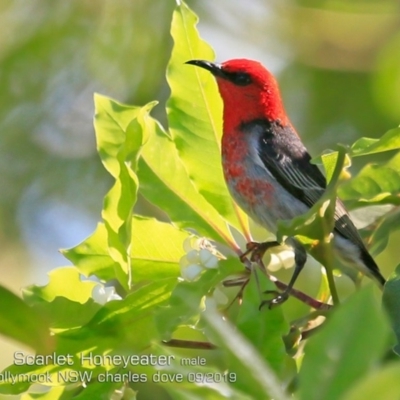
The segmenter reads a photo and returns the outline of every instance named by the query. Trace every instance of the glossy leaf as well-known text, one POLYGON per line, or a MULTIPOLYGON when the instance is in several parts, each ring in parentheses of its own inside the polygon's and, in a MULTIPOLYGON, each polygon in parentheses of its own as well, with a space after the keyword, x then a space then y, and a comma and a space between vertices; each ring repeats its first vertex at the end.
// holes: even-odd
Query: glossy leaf
POLYGON ((276 307, 271 310, 266 306, 259 310, 260 298, 260 287, 262 291, 267 290, 276 290, 275 285, 267 279, 258 271, 259 288, 254 273, 251 274, 250 281, 246 286, 243 295, 242 303, 235 323, 239 330, 246 338, 257 350, 259 355, 263 357, 279 376, 291 361, 294 373, 294 362, 287 357, 283 338, 289 331, 289 326, 284 317, 282 307, 276 307))
POLYGON ((62 254, 76 266, 81 273, 87 277, 94 275, 106 281, 114 278, 115 274, 116 262, 111 257, 108 251, 108 237, 107 230, 104 223, 99 223, 92 235, 76 246, 70 249, 62 250, 62 254))
POLYGON ((73 328, 83 325, 89 321, 101 306, 93 300, 92 295, 93 289, 98 283, 87 280, 81 280, 78 269, 74 267, 65 267, 53 270, 49 274, 50 281, 47 285, 40 287, 32 285, 23 291, 25 301, 37 312, 46 317, 51 321, 51 327, 60 329, 73 328))
MULTIPOLYGON (((178 229, 171 224, 144 217, 134 216, 132 222, 131 247, 130 251, 133 281, 137 283, 142 280, 155 279, 178 276, 179 272, 179 261, 184 253, 182 243, 189 234, 178 229)), ((85 276, 95 275, 100 278, 106 280, 113 279, 115 263, 107 251, 107 232, 104 224, 98 224, 96 231, 87 239, 72 249, 63 251, 66 257, 72 261, 85 276)))
POLYGON ((299 375, 299 398, 306 400, 322 399, 331 400, 340 398, 353 384, 356 380, 361 378, 371 371, 382 353, 388 336, 388 323, 374 297, 372 287, 369 286, 354 294, 333 313, 318 334, 310 338, 304 350, 305 354, 299 375))
POLYGON ((45 318, 30 307, 20 298, 2 286, 0 286, 0 334, 19 342, 31 348, 40 352, 50 352, 54 347, 54 339, 50 335, 50 331, 48 323, 45 318))
POLYGON ((170 339, 172 333, 181 325, 191 324, 198 321, 200 312, 204 309, 204 297, 212 291, 218 283, 229 276, 243 271, 243 265, 235 258, 219 261, 219 268, 204 271, 198 280, 194 282, 181 281, 177 284, 172 293, 167 306, 159 310, 156 315, 157 325, 160 333, 164 339, 170 339))
POLYGON ((290 398, 286 394, 272 369, 265 361, 254 347, 246 340, 244 336, 235 329, 229 322, 224 320, 214 309, 210 308, 203 315, 203 319, 207 328, 207 332, 212 341, 221 348, 222 355, 229 366, 229 372, 237 373, 237 379, 235 386, 247 394, 255 398, 282 400, 290 398))
POLYGON ((142 151, 142 155, 139 165, 140 192, 151 202, 165 211, 169 216, 180 228, 196 230, 199 234, 223 243, 230 243, 234 246, 231 238, 231 234, 224 219, 199 193, 193 184, 187 171, 179 156, 174 143, 154 120, 152 134, 142 151))
POLYGON ((390 130, 383 135, 380 139, 364 138, 359 139, 352 145, 351 150, 351 157, 360 156, 393 150, 400 149, 400 128, 396 128, 390 130))
POLYGON ((217 211, 239 230, 247 225, 247 217, 234 204, 223 178, 220 153, 222 128, 222 102, 217 90, 217 86, 211 74, 185 62, 195 59, 214 60, 214 52, 210 46, 201 39, 196 28, 198 17, 183 3, 174 12, 171 28, 171 34, 174 40, 174 45, 170 61, 167 70, 167 78, 171 91, 171 96, 167 103, 167 107, 169 131, 178 151, 179 155, 187 170, 192 181, 199 192, 217 211), (238 215, 242 222, 238 222, 238 215))
POLYGON ((400 201, 399 197, 400 191, 400 152, 386 162, 379 164, 368 164, 353 178, 343 184, 340 188, 339 193, 341 198, 348 201, 377 204, 392 204, 399 205, 400 201))
POLYGON ((137 161, 141 147, 146 140, 148 133, 146 126, 146 117, 155 103, 151 103, 141 108, 131 107, 129 114, 134 117, 129 121, 119 122, 125 115, 127 107, 114 102, 107 98, 96 95, 95 100, 95 127, 99 150, 102 156, 103 162, 115 179, 115 184, 105 197, 102 215, 107 230, 109 254, 117 265, 115 272, 121 284, 127 289, 132 283, 130 260, 131 228, 131 219, 133 207, 136 201, 138 182, 135 171, 137 167, 137 161), (110 138, 110 133, 115 133, 115 137, 110 138))
POLYGON ((154 219, 135 216, 132 222, 132 237, 131 260, 133 279, 135 283, 145 280, 159 280, 165 278, 178 277, 180 274, 179 260, 184 254, 183 245, 183 241, 188 237, 188 233, 183 231, 168 223, 164 223, 154 219))
POLYGON ((367 399, 382 400, 398 400, 400 391, 400 382, 399 378, 400 374, 400 365, 394 363, 383 367, 383 368, 370 374, 360 381, 358 381, 353 388, 342 397, 342 400, 363 400, 367 399))
POLYGON ((26 299, 34 301, 39 298, 49 302, 54 300, 57 297, 61 296, 80 303, 83 304, 92 297, 93 288, 98 284, 96 282, 87 280, 84 281, 80 279, 79 271, 74 267, 64 267, 62 268, 58 268, 53 270, 48 273, 49 279, 49 284, 40 287, 36 286, 31 286, 23 290, 24 298, 26 299))
POLYGON ((388 244, 390 237, 392 233, 398 231, 400 228, 400 209, 396 209, 391 212, 379 223, 377 227, 369 238, 369 242, 371 247, 371 252, 374 254, 379 254, 384 251, 388 244))
POLYGON ((153 315, 157 307, 165 304, 169 297, 171 291, 176 284, 176 279, 171 278, 156 281, 140 286, 124 299, 119 301, 114 301, 106 304, 79 333, 77 332, 78 337, 89 339, 98 336, 105 339, 109 338, 117 348, 119 343, 123 337, 124 341, 123 347, 128 346, 137 351, 145 348, 155 336, 155 328, 153 315))

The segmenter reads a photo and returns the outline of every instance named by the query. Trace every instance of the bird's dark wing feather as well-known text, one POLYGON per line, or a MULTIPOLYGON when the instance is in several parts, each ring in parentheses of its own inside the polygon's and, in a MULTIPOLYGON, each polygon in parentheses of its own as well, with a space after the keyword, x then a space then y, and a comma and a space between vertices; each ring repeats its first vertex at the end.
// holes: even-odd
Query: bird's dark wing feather
MULTIPOLYGON (((265 167, 269 170, 276 180, 290 193, 309 207, 312 207, 320 198, 323 194, 326 188, 326 179, 316 165, 310 163, 311 157, 297 135, 291 127, 283 127, 278 123, 264 122, 264 128, 259 138, 258 154, 265 167)), ((353 243, 358 245, 363 251, 365 247, 357 230, 351 220, 341 200, 337 198, 335 213, 335 231, 345 238, 350 239, 353 243)))
MULTIPOLYGON (((309 207, 313 206, 321 197, 326 189, 326 179, 316 165, 310 163, 311 157, 291 126, 284 126, 278 121, 273 122, 264 120, 259 120, 243 125, 242 129, 257 132, 258 155, 263 167, 267 168, 272 175, 289 193, 309 207)), ((344 238, 349 240, 358 247, 362 261, 381 285, 385 285, 385 279, 381 274, 377 265, 369 253, 341 200, 337 198, 334 218, 335 220, 334 231, 344 238)))

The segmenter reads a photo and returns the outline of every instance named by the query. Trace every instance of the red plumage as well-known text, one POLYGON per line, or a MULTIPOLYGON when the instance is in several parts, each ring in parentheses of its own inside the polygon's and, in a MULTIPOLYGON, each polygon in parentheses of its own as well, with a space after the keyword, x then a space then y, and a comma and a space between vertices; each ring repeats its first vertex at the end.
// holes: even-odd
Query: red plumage
POLYGON ((224 101, 224 132, 228 133, 242 122, 247 122, 253 120, 267 117, 271 121, 275 121, 280 120, 283 125, 290 124, 281 99, 278 83, 272 74, 263 67, 259 62, 243 59, 233 59, 225 62, 221 64, 221 68, 228 73, 236 73, 240 71, 246 71, 252 78, 252 83, 245 88, 235 85, 233 82, 216 75, 216 78, 221 95, 224 101))

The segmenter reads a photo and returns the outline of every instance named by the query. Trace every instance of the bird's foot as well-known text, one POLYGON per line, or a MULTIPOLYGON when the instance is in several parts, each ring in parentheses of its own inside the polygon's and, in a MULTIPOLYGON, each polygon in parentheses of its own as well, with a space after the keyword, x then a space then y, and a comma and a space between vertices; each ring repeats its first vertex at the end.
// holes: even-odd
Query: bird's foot
MULTIPOLYGON (((244 262, 245 258, 251 253, 258 247, 260 243, 256 242, 248 242, 246 245, 246 251, 241 254, 240 257, 239 256, 241 262, 244 262)), ((254 261, 252 260, 253 256, 251 256, 251 261, 254 261)))
POLYGON ((269 309, 271 309, 276 306, 283 304, 289 297, 289 293, 284 291, 285 292, 281 292, 273 290, 269 290, 264 292, 264 293, 269 294, 274 294, 272 295, 276 296, 269 300, 265 300, 260 303, 259 310, 260 310, 265 306, 267 305, 269 309))
POLYGON ((248 242, 246 245, 246 251, 240 256, 240 260, 243 262, 246 257, 251 253, 250 260, 252 262, 260 263, 266 251, 269 249, 280 245, 280 243, 276 241, 268 241, 266 242, 248 242))

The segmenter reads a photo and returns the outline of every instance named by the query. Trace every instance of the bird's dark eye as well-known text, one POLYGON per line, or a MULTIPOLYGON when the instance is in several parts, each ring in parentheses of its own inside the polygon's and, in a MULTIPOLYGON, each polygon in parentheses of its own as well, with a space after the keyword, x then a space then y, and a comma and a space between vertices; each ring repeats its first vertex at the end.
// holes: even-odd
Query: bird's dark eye
POLYGON ((231 81, 235 84, 239 86, 244 86, 249 85, 252 81, 250 75, 247 73, 242 72, 238 72, 231 75, 231 81))

